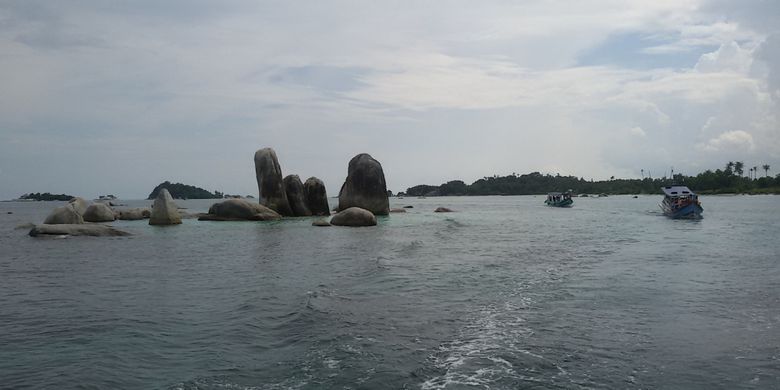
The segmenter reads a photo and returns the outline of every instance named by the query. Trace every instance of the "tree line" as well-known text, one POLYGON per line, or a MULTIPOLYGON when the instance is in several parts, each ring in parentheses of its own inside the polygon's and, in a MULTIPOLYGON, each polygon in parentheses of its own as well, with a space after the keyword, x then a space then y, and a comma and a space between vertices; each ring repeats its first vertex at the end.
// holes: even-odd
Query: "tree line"
POLYGON ((24 194, 18 198, 24 200, 47 201, 68 201, 74 198, 73 196, 64 194, 52 194, 48 192, 42 193, 34 193, 24 194))
POLYGON ((461 180, 453 180, 438 186, 430 185, 419 185, 411 187, 398 195, 420 196, 500 195, 527 195, 569 190, 582 194, 655 194, 660 192, 660 187, 672 184, 686 185, 694 191, 705 194, 736 193, 780 193, 780 174, 773 177, 769 176, 770 165, 766 164, 761 166, 765 175, 760 177, 758 167, 750 167, 746 177, 744 162, 727 162, 725 169, 707 170, 694 176, 688 176, 681 174, 674 174, 670 177, 655 178, 645 177, 638 179, 614 179, 598 181, 588 180, 581 177, 544 174, 537 172, 520 175, 514 174, 502 176, 483 177, 469 185, 461 180))

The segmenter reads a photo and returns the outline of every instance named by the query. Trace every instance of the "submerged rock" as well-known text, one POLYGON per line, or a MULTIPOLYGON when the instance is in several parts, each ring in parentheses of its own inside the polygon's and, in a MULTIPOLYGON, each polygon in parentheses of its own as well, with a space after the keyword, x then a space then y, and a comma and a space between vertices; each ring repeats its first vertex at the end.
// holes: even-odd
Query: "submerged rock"
POLYGON ((324 216, 330 215, 330 213, 326 189, 323 181, 315 177, 309 177, 304 184, 304 194, 307 206, 313 215, 324 216))
POLYGON ((312 222, 312 226, 325 227, 331 226, 331 222, 330 224, 326 219, 322 218, 324 219, 318 219, 312 222))
POLYGON ((106 225, 96 224, 58 224, 54 225, 48 224, 43 224, 41 225, 37 225, 30 230, 29 235, 34 237, 44 235, 59 235, 82 236, 127 236, 132 234, 106 225))
POLYGON ((295 216, 311 216, 312 214, 307 205, 304 191, 304 187, 298 175, 288 175, 283 179, 286 195, 293 214, 295 216))
POLYGON ((357 207, 365 209, 377 215, 386 215, 389 211, 389 202, 384 174, 381 164, 368 154, 363 153, 356 156, 350 160, 348 168, 348 175, 343 185, 339 194, 339 201, 338 210, 345 210, 351 207, 357 207))
POLYGON ((157 197, 154 202, 149 221, 149 225, 169 225, 180 224, 182 223, 180 214, 179 214, 178 209, 167 189, 163 188, 158 193, 157 197))
POLYGON ((230 199, 222 202, 213 204, 209 209, 208 214, 202 215, 197 220, 206 221, 260 221, 277 220, 281 219, 281 215, 269 208, 259 204, 240 199, 230 199))
POLYGON ((406 213, 407 211, 406 209, 402 208, 391 208, 389 211, 389 213, 406 213))
POLYGON ((46 218, 44 221, 44 224, 83 224, 84 220, 82 216, 77 212, 71 204, 67 204, 67 205, 55 208, 46 218))
POLYGON ((453 210, 445 207, 439 207, 435 209, 434 212, 440 213, 443 212, 453 212, 453 210))
POLYGON ((337 226, 373 226, 377 225, 377 220, 375 215, 371 211, 357 207, 351 207, 339 212, 332 217, 330 223, 337 226))
POLYGON ((293 212, 289 204, 285 189, 280 165, 274 150, 270 148, 264 148, 259 150, 255 153, 254 160, 259 193, 259 203, 271 209, 284 216, 294 216, 293 212))
POLYGON ((83 215, 84 221, 89 222, 110 222, 115 220, 114 211, 107 205, 103 203, 96 203, 89 205, 83 215))
POLYGON ((119 210, 119 214, 118 219, 121 220, 141 220, 149 217, 144 215, 146 210, 148 216, 150 213, 149 209, 135 208, 131 209, 119 210))
POLYGON ((403 206, 403 208, 408 209, 410 209, 414 207, 410 205, 406 205, 408 206, 403 206))

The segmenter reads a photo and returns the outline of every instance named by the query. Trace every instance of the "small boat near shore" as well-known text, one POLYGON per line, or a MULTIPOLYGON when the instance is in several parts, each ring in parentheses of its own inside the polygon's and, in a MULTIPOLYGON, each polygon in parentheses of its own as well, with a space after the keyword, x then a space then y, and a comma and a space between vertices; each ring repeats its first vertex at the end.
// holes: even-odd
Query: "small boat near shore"
POLYGON ((553 193, 548 193, 547 198, 544 203, 549 206, 556 207, 572 207, 573 203, 572 196, 570 192, 562 192, 564 193, 556 192, 551 192, 553 193))
POLYGON ((697 195, 691 191, 688 187, 679 185, 666 186, 661 188, 664 193, 664 199, 659 205, 665 216, 675 219, 684 218, 701 218, 703 209, 697 195))

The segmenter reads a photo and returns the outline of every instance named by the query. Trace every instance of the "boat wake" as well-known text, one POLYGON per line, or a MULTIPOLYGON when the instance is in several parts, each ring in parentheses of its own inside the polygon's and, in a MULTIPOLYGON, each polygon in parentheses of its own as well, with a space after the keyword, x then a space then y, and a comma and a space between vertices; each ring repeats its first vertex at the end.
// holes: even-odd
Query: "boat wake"
POLYGON ((478 312, 476 317, 461 332, 457 339, 441 345, 435 353, 429 357, 434 375, 422 383, 421 388, 426 390, 456 388, 471 386, 488 389, 495 388, 513 388, 523 383, 527 384, 545 382, 552 376, 567 375, 564 370, 544 357, 529 351, 526 347, 526 341, 533 335, 533 331, 527 326, 521 314, 531 304, 529 299, 517 304, 508 302, 499 306, 491 305, 478 312))

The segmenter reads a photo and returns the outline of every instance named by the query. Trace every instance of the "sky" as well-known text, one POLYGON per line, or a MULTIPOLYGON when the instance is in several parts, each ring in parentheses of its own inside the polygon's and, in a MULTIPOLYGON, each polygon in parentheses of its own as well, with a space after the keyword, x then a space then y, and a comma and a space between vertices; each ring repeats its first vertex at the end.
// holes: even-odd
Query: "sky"
POLYGON ((417 184, 440 184, 457 178, 469 183, 485 176, 538 172, 591 178, 663 176, 673 167, 676 173, 694 174, 738 159, 748 167, 771 164, 770 176, 780 170, 780 2, 771 0, 541 1, 342 1, 136 0, 0 0, 0 199, 11 199, 30 192, 64 193, 91 198, 110 193, 126 199, 145 198, 158 183, 169 180, 233 194, 257 195, 253 158, 256 149, 274 147, 284 174, 321 178, 334 197, 346 177, 348 160, 360 153, 368 153, 382 163, 389 189, 397 192, 417 184))

